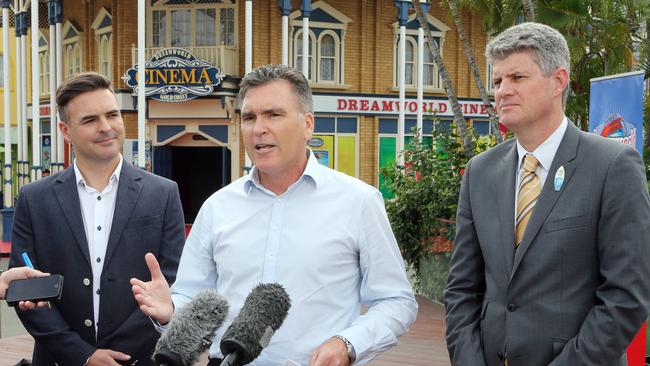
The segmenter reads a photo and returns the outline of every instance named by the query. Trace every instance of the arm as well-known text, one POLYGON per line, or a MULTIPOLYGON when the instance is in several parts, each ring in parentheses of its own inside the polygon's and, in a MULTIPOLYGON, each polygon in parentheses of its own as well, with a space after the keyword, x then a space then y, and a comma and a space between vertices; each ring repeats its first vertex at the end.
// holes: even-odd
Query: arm
MULTIPOLYGON (((95 348, 83 340, 77 332, 73 332, 55 305, 51 308, 43 308, 27 311, 16 310, 18 316, 27 330, 35 339, 41 345, 58 360, 65 364, 82 366, 95 350, 95 348)), ((34 265, 38 267, 38 258, 35 254, 34 239, 28 199, 28 195, 22 190, 16 206, 14 217, 12 235, 12 251, 10 261, 10 267, 21 266, 20 254, 25 251, 34 261, 34 265)))
POLYGON ((475 229, 470 200, 469 184, 472 160, 467 164, 462 181, 457 211, 456 224, 456 235, 454 241, 447 286, 444 293, 444 302, 446 310, 446 338, 451 364, 459 366, 480 366, 485 364, 480 336, 479 321, 480 312, 485 291, 484 266, 484 261, 475 229))
POLYGON ((597 232, 597 242, 602 282, 596 291, 596 304, 587 315, 576 337, 572 338, 550 365, 556 366, 565 365, 611 365, 622 355, 648 314, 650 306, 650 263, 648 259, 650 255, 650 204, 648 196, 647 183, 641 159, 637 151, 627 147, 610 164, 603 188, 597 232))
MULTIPOLYGON (((416 318, 417 306, 412 289, 405 272, 404 263, 390 225, 384 206, 382 196, 377 190, 365 198, 358 225, 360 229, 358 236, 360 271, 362 276, 360 288, 361 303, 370 305, 367 313, 357 319, 346 329, 338 333, 349 341, 354 346, 358 363, 365 363, 397 343, 397 338, 407 330, 416 318)), ((345 345, 335 338, 329 343, 336 343, 340 348, 345 345)))
MULTIPOLYGON (((184 218, 177 187, 175 183, 168 191, 167 202, 164 214, 164 219, 159 250, 157 255, 160 271, 168 283, 174 283, 179 260, 182 252, 185 239, 184 218)), ((150 344, 155 341, 159 335, 148 317, 136 306, 126 321, 112 333, 103 339, 98 346, 121 351, 131 355, 136 355, 146 350, 148 353, 150 344)))

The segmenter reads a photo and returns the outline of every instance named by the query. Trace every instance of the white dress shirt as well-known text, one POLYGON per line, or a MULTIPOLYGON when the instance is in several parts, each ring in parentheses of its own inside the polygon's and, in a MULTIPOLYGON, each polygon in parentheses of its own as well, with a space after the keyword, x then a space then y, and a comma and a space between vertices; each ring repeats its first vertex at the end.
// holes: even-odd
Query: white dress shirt
POLYGON ((185 245, 175 282, 172 288, 172 298, 176 309, 186 304, 195 293, 207 288, 213 288, 226 297, 230 305, 230 310, 222 327, 217 332, 210 350, 210 357, 221 357, 219 342, 224 332, 239 312, 247 295, 256 284, 277 282, 284 286, 292 301, 288 316, 267 347, 251 365, 281 365, 288 359, 307 366, 312 350, 337 333, 349 340, 356 350, 358 363, 365 363, 397 342, 397 337, 407 330, 415 319, 417 308, 411 286, 405 273, 404 264, 386 214, 381 194, 374 188, 358 180, 320 165, 310 151, 307 166, 302 176, 284 194, 277 196, 258 182, 256 169, 215 193, 202 206, 185 245), (360 316, 361 303, 370 307, 365 316, 360 316))
POLYGON ((568 120, 565 115, 563 120, 556 130, 541 144, 532 152, 527 151, 517 140, 516 144, 518 153, 518 162, 515 189, 515 217, 516 215, 516 208, 518 196, 518 189, 521 176, 521 168, 523 164, 523 160, 526 154, 531 153, 540 163, 536 170, 536 175, 538 176, 540 183, 540 189, 543 187, 556 153, 560 145, 566 131, 568 124, 568 120))
POLYGON ((114 212, 119 179, 123 160, 120 154, 120 160, 115 170, 109 179, 108 184, 101 193, 87 185, 77 165, 76 158, 74 164, 74 169, 81 210, 88 246, 93 276, 92 284, 93 290, 93 305, 95 330, 96 332, 99 321, 100 291, 101 276, 114 212))

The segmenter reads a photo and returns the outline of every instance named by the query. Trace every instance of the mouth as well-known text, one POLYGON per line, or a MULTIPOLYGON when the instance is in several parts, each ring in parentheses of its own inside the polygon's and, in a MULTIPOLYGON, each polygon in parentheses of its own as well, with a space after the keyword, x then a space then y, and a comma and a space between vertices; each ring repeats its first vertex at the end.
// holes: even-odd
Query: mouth
POLYGON ((105 144, 111 142, 117 138, 115 137, 105 137, 103 138, 102 138, 95 140, 96 143, 101 144, 105 144))
POLYGON ((275 147, 275 145, 271 144, 260 143, 254 145, 255 151, 261 153, 267 152, 269 151, 275 147))

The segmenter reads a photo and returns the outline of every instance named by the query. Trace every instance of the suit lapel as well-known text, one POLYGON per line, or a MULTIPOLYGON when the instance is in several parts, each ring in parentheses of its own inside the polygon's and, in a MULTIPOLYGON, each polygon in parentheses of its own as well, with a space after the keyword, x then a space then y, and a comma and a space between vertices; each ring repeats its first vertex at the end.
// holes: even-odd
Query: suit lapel
POLYGON ((518 157, 516 144, 512 142, 512 145, 504 156, 502 162, 495 171, 494 182, 494 192, 497 192, 499 221, 501 224, 501 231, 502 235, 501 242, 504 255, 505 267, 507 271, 506 275, 508 279, 512 272, 512 268, 515 251, 514 244, 515 239, 514 234, 514 201, 515 197, 513 188, 515 184, 516 170, 518 157))
POLYGON ((142 186, 140 175, 136 168, 131 166, 125 161, 123 161, 119 182, 111 230, 107 246, 104 269, 110 261, 112 255, 119 244, 122 233, 126 224, 129 220, 134 207, 138 199, 142 186))
POLYGON ((62 210, 67 223, 76 241, 89 266, 90 264, 90 259, 88 246, 80 204, 74 170, 73 168, 68 168, 59 175, 57 182, 53 189, 57 200, 62 210))
POLYGON ((512 279, 528 249, 534 244, 534 239, 548 216, 568 184, 576 167, 574 160, 576 156, 578 143, 580 136, 580 131, 569 121, 567 129, 554 158, 550 168, 540 195, 534 209, 530 220, 527 226, 521 243, 516 251, 511 279, 512 279), (560 166, 564 166, 565 172, 565 177, 561 188, 558 192, 554 190, 554 178, 556 173, 560 166))

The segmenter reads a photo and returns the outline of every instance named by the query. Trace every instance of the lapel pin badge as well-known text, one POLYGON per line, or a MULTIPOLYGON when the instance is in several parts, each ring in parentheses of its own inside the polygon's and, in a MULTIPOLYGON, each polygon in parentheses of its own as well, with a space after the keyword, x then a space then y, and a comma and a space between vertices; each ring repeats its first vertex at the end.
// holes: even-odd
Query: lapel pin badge
POLYGON ((554 179, 554 189, 557 193, 560 190, 563 184, 565 176, 565 170, 563 166, 560 166, 556 172, 554 179))

